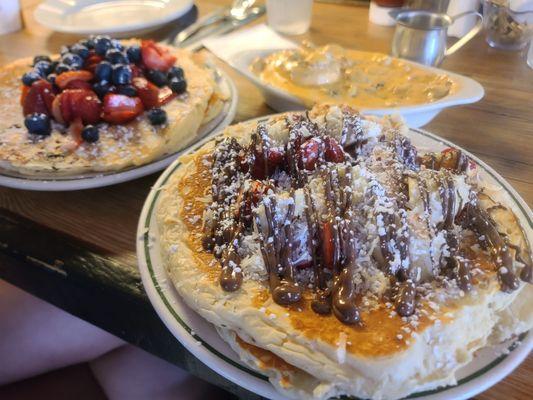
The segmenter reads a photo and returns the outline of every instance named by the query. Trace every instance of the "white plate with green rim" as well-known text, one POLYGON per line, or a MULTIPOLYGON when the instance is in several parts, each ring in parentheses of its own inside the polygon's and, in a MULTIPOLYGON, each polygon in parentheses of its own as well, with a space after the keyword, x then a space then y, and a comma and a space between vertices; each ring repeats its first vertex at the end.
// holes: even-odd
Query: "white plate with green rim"
POLYGON ((212 137, 220 130, 232 123, 235 116, 238 102, 238 92, 231 78, 225 73, 217 69, 216 73, 218 82, 224 92, 229 94, 229 97, 220 113, 212 120, 200 127, 197 135, 188 142, 183 144, 182 149, 178 151, 144 165, 136 166, 117 171, 99 172, 91 172, 75 175, 58 176, 51 173, 46 175, 30 176, 18 173, 0 166, 0 186, 4 186, 19 189, 42 191, 64 191, 88 189, 102 187, 122 183, 148 175, 162 170, 168 166, 189 146, 200 140, 212 137))
MULTIPOLYGON (((156 211, 162 188, 181 164, 177 159, 161 176, 153 187, 146 200, 139 220, 137 236, 137 253, 140 271, 145 290, 154 308, 167 327, 181 343, 197 358, 217 373, 236 384, 261 396, 272 399, 280 399, 284 398, 269 382, 267 377, 245 365, 227 343, 220 338, 214 326, 209 323, 186 305, 175 289, 161 259, 156 216, 156 211)), ((426 400, 452 400, 467 399, 493 386, 513 371, 528 355, 533 347, 533 335, 528 331, 515 340, 511 340, 498 346, 479 350, 473 361, 457 371, 457 385, 412 394, 407 398, 416 398, 426 400)), ((517 216, 527 236, 529 243, 533 243, 533 214, 525 202, 511 186, 489 166, 467 151, 435 135, 423 130, 411 129, 409 135, 412 141, 417 147, 439 151, 447 147, 456 147, 476 161, 480 169, 480 174, 487 183, 501 186, 508 198, 506 202, 517 216)), ((193 152, 210 139, 206 139, 190 148, 187 152, 193 152)))

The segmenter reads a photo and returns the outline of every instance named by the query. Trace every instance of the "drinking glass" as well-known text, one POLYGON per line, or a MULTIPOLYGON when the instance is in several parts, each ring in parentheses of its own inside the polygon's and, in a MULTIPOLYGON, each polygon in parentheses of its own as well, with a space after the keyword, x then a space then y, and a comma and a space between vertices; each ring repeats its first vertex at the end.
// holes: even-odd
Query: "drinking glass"
POLYGON ((291 35, 296 35, 305 33, 310 27, 312 11, 312 0, 266 0, 267 16, 268 25, 275 30, 281 33, 291 35))

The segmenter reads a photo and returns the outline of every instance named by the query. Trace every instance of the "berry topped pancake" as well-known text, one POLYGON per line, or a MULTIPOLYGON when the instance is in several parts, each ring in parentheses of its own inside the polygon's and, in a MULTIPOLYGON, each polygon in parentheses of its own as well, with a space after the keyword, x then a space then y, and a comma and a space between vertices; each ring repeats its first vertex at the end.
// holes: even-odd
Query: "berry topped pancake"
POLYGON ((37 56, 32 59, 22 59, 0 69, 0 106, 3 116, 0 122, 0 166, 28 175, 51 174, 70 175, 91 171, 113 171, 144 164, 180 149, 193 140, 201 125, 216 117, 221 111, 228 96, 217 84, 214 72, 201 58, 183 50, 167 47, 149 40, 120 42, 105 36, 96 36, 62 48, 59 56, 37 56))
POLYGON ((533 292, 530 241, 533 235, 529 226, 521 226, 502 190, 486 183, 476 163, 455 147, 439 152, 418 149, 410 140, 407 128, 400 119, 363 116, 345 106, 318 105, 306 113, 285 113, 264 120, 232 126, 220 137, 185 157, 162 189, 157 212, 163 259, 177 290, 189 306, 210 322, 246 363, 268 375, 276 388, 290 398, 325 398, 347 395, 368 399, 397 399, 416 392, 456 383, 455 371, 471 361, 476 350, 529 330, 533 324, 533 292))

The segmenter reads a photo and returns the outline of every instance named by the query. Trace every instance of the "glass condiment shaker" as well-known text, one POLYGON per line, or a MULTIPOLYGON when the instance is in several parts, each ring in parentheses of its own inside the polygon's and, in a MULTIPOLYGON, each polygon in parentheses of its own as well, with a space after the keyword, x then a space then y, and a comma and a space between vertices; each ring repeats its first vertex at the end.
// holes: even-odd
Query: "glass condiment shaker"
POLYGON ((485 34, 486 41, 492 47, 507 50, 520 50, 526 47, 533 35, 533 25, 529 22, 533 16, 533 10, 529 12, 525 11, 518 12, 511 9, 509 0, 483 0, 483 11, 485 34))

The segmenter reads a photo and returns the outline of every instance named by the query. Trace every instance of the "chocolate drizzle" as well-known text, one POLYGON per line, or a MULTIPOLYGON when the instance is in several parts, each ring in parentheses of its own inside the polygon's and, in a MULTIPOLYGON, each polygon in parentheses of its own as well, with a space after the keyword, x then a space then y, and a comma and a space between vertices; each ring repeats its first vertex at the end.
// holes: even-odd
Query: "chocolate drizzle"
POLYGON ((513 259, 509 250, 509 246, 499 233, 494 222, 488 213, 480 208, 477 204, 468 203, 466 207, 466 222, 478 235, 483 237, 488 245, 493 259, 496 264, 498 276, 500 280, 502 291, 509 292, 516 290, 519 286, 519 282, 515 274, 513 266, 513 259))
POLYGON ((523 281, 532 282, 532 264, 526 252, 511 243, 506 235, 499 232, 490 212, 481 209, 474 192, 465 205, 456 186, 458 174, 465 172, 470 161, 458 149, 419 156, 409 139, 396 132, 386 131, 376 140, 369 142, 358 115, 348 110, 342 110, 343 117, 339 142, 335 141, 339 132, 320 132, 319 124, 309 119, 309 114, 291 115, 277 121, 282 124, 259 124, 251 136, 250 144, 244 148, 234 137, 219 141, 211 158, 213 203, 207 208, 204 220, 202 242, 205 250, 213 253, 221 265, 219 283, 223 290, 233 292, 242 287, 244 276, 240 266, 252 239, 258 244, 268 278, 268 284, 274 303, 284 306, 300 303, 307 288, 312 291, 311 309, 318 314, 332 314, 344 324, 362 324, 363 303, 374 295, 394 303, 394 309, 402 318, 415 314, 427 279, 454 281, 463 292, 472 291, 473 271, 468 251, 460 247, 461 227, 474 231, 480 244, 488 249, 496 266, 502 290, 511 291, 519 287, 515 263, 523 265, 519 275, 523 281), (430 241, 431 278, 421 276, 424 270, 411 260, 410 235, 416 234, 412 218, 421 218, 430 241), (424 212, 422 216, 414 215, 409 198, 409 183, 417 186, 424 212), (385 281, 385 288, 369 293, 370 279, 378 275, 385 281), (437 222, 439 204, 434 202, 437 189, 443 218, 437 222), (284 121, 288 136, 283 140, 279 130, 284 121), (436 246, 440 246, 440 258, 435 258, 436 246), (269 129, 275 129, 277 134, 270 136, 269 129))
POLYGON ((237 251, 233 245, 226 248, 222 256, 222 268, 219 280, 222 288, 226 291, 232 292, 235 291, 241 287, 243 280, 243 275, 241 270, 238 266, 240 265, 240 258, 237 251))
POLYGON ((365 138, 361 123, 361 119, 359 115, 355 114, 348 110, 343 110, 343 124, 341 132, 341 137, 340 144, 349 155, 355 159, 357 158, 362 147, 367 143, 367 139, 365 138))
POLYGON ((418 157, 418 163, 423 166, 429 169, 436 170, 446 169, 454 173, 463 173, 467 170, 469 162, 468 158, 461 150, 453 148, 449 148, 439 153, 428 153, 421 157, 418 157))
POLYGON ((294 247, 293 236, 294 199, 292 198, 287 207, 287 212, 283 219, 280 217, 280 213, 277 207, 277 201, 275 195, 264 199, 262 203, 265 211, 265 220, 263 223, 258 213, 255 214, 256 225, 259 230, 259 238, 261 251, 269 277, 269 282, 273 300, 280 305, 288 305, 300 301, 302 294, 302 289, 294 279, 293 255, 292 251, 294 247))
MULTIPOLYGON (((329 212, 322 224, 322 243, 323 247, 322 260, 324 265, 333 271, 332 309, 336 317, 342 322, 348 324, 354 324, 360 322, 360 313, 356 304, 357 289, 354 280, 356 261, 356 241, 357 229, 354 223, 354 214, 352 208, 351 173, 348 167, 338 169, 334 168, 327 170, 324 174, 324 186, 326 197, 326 206, 329 212)), ((315 301, 321 301, 318 297, 315 301)))
POLYGON ((410 279, 405 281, 398 284, 397 293, 395 297, 395 308, 398 314, 403 317, 407 317, 412 315, 415 311, 416 286, 414 282, 410 279))

